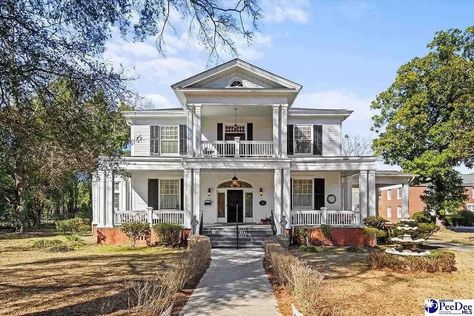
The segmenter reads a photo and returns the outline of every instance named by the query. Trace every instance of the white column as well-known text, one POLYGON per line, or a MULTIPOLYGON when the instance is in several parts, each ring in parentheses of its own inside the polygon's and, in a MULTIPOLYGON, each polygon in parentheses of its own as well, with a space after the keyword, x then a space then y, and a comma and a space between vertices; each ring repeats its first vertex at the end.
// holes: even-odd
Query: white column
POLYGON ((275 223, 277 230, 277 234, 281 234, 281 228, 279 222, 280 224, 281 219, 282 205, 281 203, 282 199, 282 174, 281 169, 275 169, 274 172, 274 207, 273 211, 275 218, 275 223))
POLYGON ((288 105, 286 104, 282 104, 281 107, 281 127, 280 125, 281 131, 281 137, 280 141, 281 147, 281 157, 283 158, 287 158, 287 123, 288 109, 288 105))
POLYGON ((194 144, 194 152, 196 156, 200 156, 201 154, 201 105, 194 105, 194 115, 193 120, 194 126, 193 131, 194 129, 194 138, 193 136, 194 144))
POLYGON ((286 227, 288 229, 292 228, 291 227, 291 215, 290 204, 291 194, 290 187, 291 183, 290 178, 291 177, 289 168, 285 168, 287 169, 283 169, 283 182, 282 209, 282 214, 285 215, 286 219, 288 223, 286 227))
POLYGON ((188 107, 186 112, 187 116, 186 126, 187 126, 186 130, 187 140, 187 156, 192 157, 194 153, 193 128, 193 109, 188 107))
POLYGON ((192 189, 192 170, 190 169, 184 169, 184 180, 183 182, 184 186, 183 190, 184 198, 184 228, 191 228, 191 221, 193 212, 192 209, 193 190, 192 189))
POLYGON ((370 170, 369 172, 368 170, 368 215, 371 216, 375 216, 376 214, 376 196, 377 196, 375 180, 375 172, 374 170, 370 170))
POLYGON ((197 220, 200 221, 201 212, 200 207, 200 169, 194 169, 193 172, 193 215, 195 215, 197 220))
POLYGON ((106 172, 105 183, 105 219, 104 226, 107 227, 113 227, 113 212, 114 214, 113 205, 113 173, 111 172, 106 172))
POLYGON ((359 201, 360 207, 361 221, 362 223, 363 219, 367 217, 368 205, 367 196, 368 198, 367 191, 367 179, 368 175, 367 171, 363 170, 361 170, 359 174, 359 201))
POLYGON ((345 179, 345 210, 351 210, 353 209, 352 202, 352 189, 353 181, 352 176, 346 176, 345 179))
POLYGON ((280 112, 279 110, 280 106, 278 105, 273 105, 272 109, 273 111, 273 136, 274 156, 279 158, 280 154, 280 150, 279 127, 279 116, 280 112))
POLYGON ((103 171, 98 171, 98 199, 97 204, 98 208, 97 223, 99 227, 104 227, 105 225, 105 212, 106 202, 105 200, 106 196, 105 191, 106 187, 105 172, 103 171))
POLYGON ((402 186, 402 216, 408 218, 409 216, 409 184, 407 183, 403 183, 402 186))
POLYGON ((92 206, 92 225, 97 225, 99 222, 99 191, 100 179, 98 175, 99 174, 93 174, 92 177, 92 206))

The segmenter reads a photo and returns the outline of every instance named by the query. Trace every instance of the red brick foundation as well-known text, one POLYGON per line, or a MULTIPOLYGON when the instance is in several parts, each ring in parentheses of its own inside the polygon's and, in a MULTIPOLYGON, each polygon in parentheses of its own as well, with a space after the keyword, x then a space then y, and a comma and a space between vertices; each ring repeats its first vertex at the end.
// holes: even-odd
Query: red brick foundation
POLYGON ((362 228, 339 228, 331 227, 331 238, 329 239, 323 234, 320 228, 310 228, 308 232, 308 236, 310 243, 314 245, 331 246, 368 246, 372 247, 376 245, 376 239, 364 235, 362 228))
MULTIPOLYGON (((109 228, 99 228, 93 225, 93 235, 96 240, 97 244, 114 245, 130 245, 130 239, 123 233, 119 227, 109 228)), ((152 230, 151 234, 145 238, 136 241, 136 245, 141 246, 154 245, 158 240, 157 236, 152 230)), ((182 237, 185 244, 190 234, 190 229, 183 229, 182 237)))

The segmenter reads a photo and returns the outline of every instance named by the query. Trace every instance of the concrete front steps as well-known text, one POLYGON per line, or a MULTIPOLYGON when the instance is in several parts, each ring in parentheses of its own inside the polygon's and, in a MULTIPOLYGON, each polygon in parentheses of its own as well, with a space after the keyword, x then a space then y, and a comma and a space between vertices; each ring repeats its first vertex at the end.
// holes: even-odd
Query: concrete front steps
POLYGON ((237 226, 228 224, 222 225, 207 226, 203 227, 202 234, 210 238, 212 248, 250 248, 263 247, 264 240, 268 237, 273 235, 272 230, 270 225, 251 225, 243 224, 238 226, 238 241, 237 238, 237 226))

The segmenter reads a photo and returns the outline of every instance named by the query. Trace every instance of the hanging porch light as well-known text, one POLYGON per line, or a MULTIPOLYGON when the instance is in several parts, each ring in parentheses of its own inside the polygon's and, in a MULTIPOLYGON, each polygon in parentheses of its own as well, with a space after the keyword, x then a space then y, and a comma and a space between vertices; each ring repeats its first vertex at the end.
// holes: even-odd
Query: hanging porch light
POLYGON ((231 181, 231 187, 235 188, 236 187, 240 187, 240 183, 238 178, 236 177, 235 172, 234 170, 234 175, 231 181))

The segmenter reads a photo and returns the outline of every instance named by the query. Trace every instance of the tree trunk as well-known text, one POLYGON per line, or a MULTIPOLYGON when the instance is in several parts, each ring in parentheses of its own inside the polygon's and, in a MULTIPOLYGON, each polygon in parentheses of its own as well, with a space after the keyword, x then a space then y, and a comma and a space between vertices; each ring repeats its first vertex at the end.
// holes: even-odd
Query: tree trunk
POLYGON ((24 195, 26 184, 24 178, 22 174, 22 170, 21 165, 15 172, 15 185, 16 205, 14 208, 14 212, 13 217, 15 224, 16 232, 23 233, 25 226, 25 219, 23 210, 24 208, 24 195))

